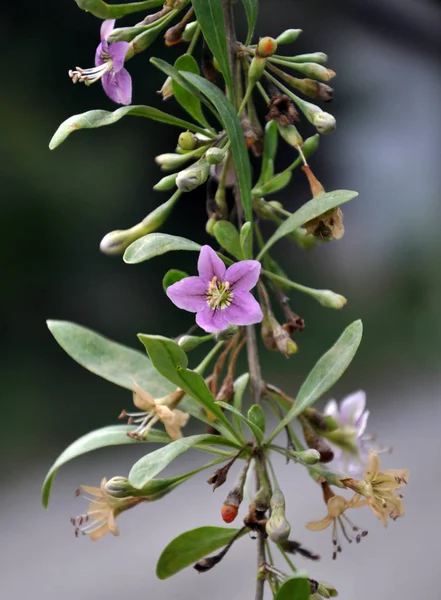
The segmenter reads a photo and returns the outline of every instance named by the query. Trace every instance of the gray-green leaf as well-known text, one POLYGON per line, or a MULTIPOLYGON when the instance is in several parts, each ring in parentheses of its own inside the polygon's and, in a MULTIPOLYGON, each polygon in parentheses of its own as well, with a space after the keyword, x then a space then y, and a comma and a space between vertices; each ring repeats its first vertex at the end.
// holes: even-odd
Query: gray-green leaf
MULTIPOLYGON (((209 126, 202 111, 201 102, 196 96, 180 85, 176 80, 172 80, 173 94, 179 104, 197 121, 206 127, 210 127, 209 126)), ((199 74, 199 67, 194 57, 188 54, 184 54, 177 59, 174 66, 179 71, 185 71, 199 74)))
POLYGON ((132 390, 134 381, 141 387, 147 390, 155 397, 161 397, 175 390, 174 386, 157 372, 149 359, 142 353, 115 342, 84 327, 65 321, 49 320, 47 324, 50 331, 58 343, 68 355, 81 365, 93 373, 119 386, 132 390))
POLYGON ((246 417, 239 411, 233 406, 226 403, 222 401, 217 401, 216 404, 220 406, 226 410, 232 413, 239 419, 246 424, 255 438, 258 444, 262 444, 264 437, 264 432, 252 421, 246 417))
POLYGON ((90 432, 75 441, 64 450, 51 467, 48 472, 44 481, 42 489, 42 502, 44 507, 48 506, 51 491, 54 478, 59 468, 68 462, 77 457, 94 450, 109 446, 135 444, 139 444, 144 442, 163 443, 167 443, 171 440, 166 433, 153 429, 150 430, 147 439, 142 442, 131 438, 126 434, 133 429, 133 426, 127 425, 113 425, 90 432))
POLYGON ((272 441, 280 431, 303 411, 314 403, 338 381, 348 367, 355 355, 362 338, 363 327, 361 321, 357 320, 347 327, 333 346, 321 357, 307 377, 301 387, 294 403, 292 407, 285 417, 279 423, 267 440, 268 443, 272 441))
POLYGON ((252 222, 251 173, 249 159, 243 131, 240 121, 233 106, 219 89, 212 83, 196 74, 183 72, 182 76, 203 93, 207 97, 217 110, 228 135, 241 194, 241 200, 246 220, 252 222))
POLYGON ((242 0, 244 5, 245 10, 248 24, 248 32, 245 44, 247 47, 251 42, 257 20, 258 14, 258 0, 242 0))
POLYGON ((184 129, 188 129, 192 131, 207 134, 206 130, 199 126, 187 121, 168 114, 158 109, 148 106, 137 105, 122 107, 112 112, 103 110, 93 110, 80 114, 74 115, 63 122, 59 127, 53 136, 48 146, 52 150, 58 146, 73 132, 82 129, 96 128, 109 125, 115 123, 125 116, 137 116, 149 118, 156 121, 169 124, 184 129))
POLYGON ((307 222, 338 206, 347 202, 358 196, 358 192, 346 190, 338 190, 321 194, 306 203, 281 224, 265 245, 258 255, 257 260, 260 260, 267 251, 279 240, 307 222))
POLYGON ((228 45, 225 24, 223 8, 221 0, 192 0, 193 7, 204 38, 219 66, 224 78, 231 97, 233 96, 232 85, 232 76, 230 70, 228 45))
POLYGON ((236 258, 240 260, 243 258, 239 232, 232 222, 221 220, 216 222, 213 229, 214 235, 220 246, 236 258))
POLYGON ((200 245, 192 241, 182 237, 159 233, 153 233, 142 237, 131 244, 126 250, 123 257, 125 262, 129 264, 136 264, 150 259, 156 256, 172 251, 184 250, 193 251, 200 251, 201 247, 200 245))
MULTIPOLYGON (((132 486, 139 489, 145 486, 149 480, 153 479, 158 474, 162 471, 174 460, 180 455, 194 447, 212 444, 220 444, 237 449, 239 446, 219 436, 207 434, 202 434, 182 438, 172 442, 161 448, 143 457, 135 463, 130 471, 128 478, 132 486)), ((151 437, 149 433, 147 440, 151 437)))
MULTIPOLYGON (((172 576, 186 567, 191 565, 213 552, 225 546, 238 534, 240 530, 231 528, 206 526, 194 529, 181 534, 170 542, 160 555, 157 565, 156 573, 158 578, 162 580, 172 576)), ((245 528, 242 535, 246 534, 248 530, 245 528)))
POLYGON ((82 9, 101 19, 118 19, 126 15, 141 11, 147 11, 162 5, 164 0, 149 0, 138 2, 134 2, 123 4, 113 4, 111 5, 101 0, 75 0, 78 6, 82 9))
POLYGON ((299 573, 291 576, 282 583, 275 597, 275 600, 309 600, 311 592, 309 580, 306 575, 302 575, 299 573))

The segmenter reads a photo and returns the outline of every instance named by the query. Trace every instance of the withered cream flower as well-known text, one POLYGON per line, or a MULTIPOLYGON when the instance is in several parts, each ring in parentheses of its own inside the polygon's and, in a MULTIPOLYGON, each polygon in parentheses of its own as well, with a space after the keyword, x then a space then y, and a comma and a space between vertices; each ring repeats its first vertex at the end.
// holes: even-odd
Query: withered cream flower
POLYGON ((368 505, 386 527, 388 523, 388 517, 394 520, 399 517, 404 515, 405 513, 401 495, 395 492, 402 488, 407 482, 409 478, 409 471, 404 469, 399 469, 387 470, 383 472, 379 471, 380 462, 377 454, 372 449, 369 453, 366 470, 361 480, 347 479, 343 480, 344 485, 365 497, 368 505))
POLYGON ((338 525, 340 527, 344 537, 351 544, 354 538, 358 543, 367 535, 367 531, 361 529, 357 526, 344 514, 347 509, 354 508, 358 508, 366 505, 367 501, 361 498, 359 494, 356 494, 349 500, 340 495, 335 495, 327 485, 323 485, 324 496, 327 506, 327 515, 322 519, 318 521, 313 521, 306 524, 307 528, 312 531, 320 531, 326 529, 332 524, 332 540, 334 548, 333 559, 336 559, 337 553, 342 551, 338 534, 338 525), (345 521, 352 531, 356 532, 355 538, 348 534, 345 523, 345 521))
MULTIPOLYGON (((75 535, 87 535, 94 541, 99 539, 109 532, 116 536, 120 535, 116 522, 116 517, 123 512, 148 499, 147 497, 135 497, 131 496, 123 497, 116 497, 106 489, 106 479, 102 478, 100 488, 81 485, 82 490, 91 496, 82 496, 89 501, 87 513, 76 518, 72 518, 71 521, 75 528, 75 535)), ((76 495, 80 495, 80 490, 78 490, 76 495)))
POLYGON ((145 439, 152 426, 160 421, 164 424, 167 434, 174 440, 180 439, 182 436, 181 430, 187 423, 189 419, 189 414, 175 408, 184 395, 183 390, 177 390, 162 398, 156 399, 151 396, 147 391, 143 390, 135 383, 133 401, 135 405, 142 412, 132 413, 122 411, 120 418, 129 417, 129 423, 140 424, 134 431, 128 433, 129 436, 138 439, 145 439))

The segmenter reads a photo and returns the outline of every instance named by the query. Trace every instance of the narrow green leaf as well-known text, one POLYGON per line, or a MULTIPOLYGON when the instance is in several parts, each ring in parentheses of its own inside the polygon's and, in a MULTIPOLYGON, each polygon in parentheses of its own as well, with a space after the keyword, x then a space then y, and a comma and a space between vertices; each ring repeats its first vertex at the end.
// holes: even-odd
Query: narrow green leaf
POLYGON ((285 170, 274 176, 257 188, 253 189, 253 195, 260 197, 275 193, 286 187, 290 182, 292 175, 291 171, 285 170))
POLYGON ((188 274, 182 271, 174 269, 170 269, 166 274, 163 279, 163 288, 165 292, 169 286, 189 276, 188 275, 188 274))
POLYGON ((264 411, 260 405, 255 404, 250 407, 248 414, 248 419, 252 422, 264 433, 266 426, 266 420, 264 411))
POLYGON ((228 221, 222 220, 216 222, 213 229, 214 235, 220 246, 236 258, 240 260, 243 258, 240 240, 240 236, 238 231, 234 224, 228 221))
POLYGON ((47 326, 58 343, 68 355, 81 365, 93 373, 119 386, 132 390, 134 381, 141 387, 147 390, 155 397, 161 397, 175 390, 174 386, 157 372, 149 359, 143 353, 110 340, 84 327, 66 321, 48 320, 47 326))
POLYGON ((172 251, 184 250, 193 251, 200 251, 201 247, 200 245, 192 241, 182 237, 159 233, 153 233, 142 237, 131 244, 126 250, 124 254, 124 262, 131 264, 136 264, 150 259, 156 256, 172 251))
MULTIPOLYGON (((232 404, 235 409, 240 413, 242 413, 242 403, 244 394, 249 383, 250 377, 249 373, 244 373, 235 380, 234 385, 234 396, 232 404)), ((235 425, 236 429, 242 432, 242 422, 236 413, 232 413, 232 418, 235 425)))
POLYGON ((183 72, 182 76, 203 93, 212 103, 218 112, 228 135, 241 193, 241 200, 243 207, 246 220, 251 222, 252 218, 251 175, 250 166, 247 149, 243 132, 240 121, 233 106, 219 89, 214 84, 195 74, 183 72))
POLYGON ((310 598, 311 591, 308 577, 299 573, 291 576, 282 583, 275 597, 275 600, 309 600, 310 598))
POLYGON ((317 217, 331 209, 343 204, 358 196, 358 192, 345 190, 338 190, 321 194, 306 203, 281 224, 274 234, 273 234, 259 254, 256 260, 260 260, 267 251, 279 240, 307 222, 317 217))
MULTIPOLYGON (((195 95, 180 85, 177 81, 173 80, 172 83, 174 97, 181 106, 197 121, 206 127, 210 127, 209 126, 202 111, 201 102, 195 95)), ((198 64, 194 58, 194 57, 188 54, 184 54, 177 59, 174 66, 179 71, 185 71, 198 74, 200 73, 198 64)))
POLYGON ((163 0, 148 0, 123 4, 109 4, 101 0, 75 0, 78 6, 82 9, 101 19, 118 19, 126 15, 141 11, 147 11, 153 8, 159 7, 163 4, 163 0))
POLYGON ((218 0, 192 0, 193 7, 204 38, 219 66, 224 77, 230 96, 233 97, 232 78, 229 61, 229 53, 222 1, 218 0))
POLYGON ((103 110, 93 110, 80 114, 74 115, 63 122, 59 127, 53 136, 48 146, 52 150, 58 146, 73 132, 82 129, 96 128, 109 125, 115 123, 125 116, 137 116, 149 118, 153 120, 196 132, 207 134, 206 130, 199 126, 187 121, 168 114, 158 109, 152 107, 139 105, 122 107, 112 112, 103 110))
MULTIPOLYGON (((186 567, 191 565, 213 552, 227 545, 241 530, 232 528, 207 526, 194 529, 181 534, 170 542, 163 551, 160 556, 157 565, 156 574, 158 578, 162 580, 172 576, 186 567)), ((249 531, 245 528, 241 537, 249 531)))
POLYGON ((321 357, 307 377, 300 389, 293 406, 287 414, 279 423, 267 440, 267 444, 271 442, 281 430, 302 412, 314 403, 338 381, 348 367, 355 355, 361 341, 363 329, 362 322, 359 319, 348 326, 333 346, 321 357))
POLYGON ((113 425, 90 432, 78 439, 66 448, 53 464, 49 470, 44 481, 42 489, 42 502, 44 507, 48 507, 53 481, 55 476, 59 468, 68 462, 77 457, 97 449, 109 446, 135 444, 139 444, 144 442, 155 443, 167 443, 171 441, 167 434, 159 430, 151 429, 147 438, 141 442, 133 439, 127 436, 127 432, 132 431, 134 426, 128 425, 113 425))
POLYGON ((248 32, 245 44, 247 47, 251 42, 257 20, 258 14, 258 0, 242 0, 244 5, 245 10, 248 24, 248 32))
POLYGON ((252 245, 252 225, 250 221, 245 222, 240 231, 240 243, 243 259, 251 259, 253 250, 252 245))
POLYGON ((252 421, 246 417, 239 411, 233 406, 227 403, 221 401, 217 401, 216 404, 220 406, 226 410, 234 414, 239 419, 248 426, 259 445, 263 442, 264 436, 264 432, 252 421))
POLYGON ((139 489, 145 486, 149 480, 153 479, 158 474, 162 471, 174 460, 180 455, 192 448, 210 444, 225 445, 236 448, 240 447, 219 436, 208 434, 202 434, 182 438, 172 442, 146 455, 136 462, 131 469, 128 478, 132 486, 139 489))
POLYGON ((187 369, 188 361, 187 357, 183 349, 175 342, 162 336, 158 336, 139 334, 138 337, 145 347, 150 358, 155 368, 165 377, 170 381, 183 390, 219 420, 221 424, 225 426, 235 440, 242 441, 224 414, 216 403, 203 378, 199 373, 187 369))

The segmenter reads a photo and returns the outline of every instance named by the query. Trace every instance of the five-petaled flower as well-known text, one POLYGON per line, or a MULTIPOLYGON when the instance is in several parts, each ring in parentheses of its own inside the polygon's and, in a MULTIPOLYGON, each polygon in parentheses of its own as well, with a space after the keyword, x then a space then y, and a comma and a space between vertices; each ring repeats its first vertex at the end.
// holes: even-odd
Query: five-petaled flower
POLYGON ((226 329, 229 324, 242 326, 254 324, 262 321, 263 315, 259 304, 250 292, 259 279, 261 267, 259 261, 249 260, 240 261, 227 268, 211 247, 206 245, 202 247, 198 262, 198 268, 199 276, 187 277, 168 287, 167 294, 174 304, 180 308, 196 314, 196 322, 204 330, 208 332, 214 332, 226 329))
POLYGON ((101 26, 100 35, 101 40, 96 50, 95 57, 95 68, 83 69, 77 66, 75 71, 69 71, 69 75, 75 84, 78 80, 79 81, 89 85, 101 79, 104 90, 108 97, 119 104, 128 105, 131 103, 132 93, 132 82, 130 74, 124 67, 125 60, 129 47, 129 43, 125 41, 110 43, 107 41, 114 27, 115 20, 104 20, 101 26))
POLYGON ((75 536, 80 534, 87 535, 94 541, 99 539, 109 532, 116 536, 120 535, 116 522, 116 517, 124 511, 129 509, 144 501, 149 499, 145 497, 139 497, 129 496, 121 498, 115 497, 106 490, 106 479, 103 477, 100 487, 81 486, 82 490, 92 497, 83 496, 89 501, 87 513, 71 520, 75 528, 75 536))
POLYGON ((322 484, 325 501, 327 505, 327 515, 322 519, 318 521, 313 521, 306 524, 307 529, 314 531, 320 531, 326 529, 332 524, 332 540, 334 548, 333 555, 333 559, 337 558, 337 553, 342 551, 338 533, 338 527, 339 525, 346 540, 350 543, 355 539, 358 542, 367 535, 367 530, 362 530, 356 525, 344 514, 347 509, 354 508, 358 508, 367 504, 367 500, 363 499, 359 494, 356 494, 349 500, 340 495, 335 495, 327 484, 322 484), (350 535, 347 530, 345 525, 345 521, 351 530, 355 532, 355 538, 350 535))
POLYGON ((386 528, 388 521, 388 517, 394 520, 399 517, 404 515, 405 513, 401 495, 394 493, 403 487, 407 482, 409 478, 409 471, 402 469, 387 470, 383 472, 379 471, 380 462, 377 454, 371 450, 369 454, 366 470, 361 480, 345 479, 342 482, 346 487, 365 497, 368 505, 386 528))
POLYGON ((177 390, 162 398, 156 399, 147 392, 134 383, 134 390, 133 401, 136 407, 143 411, 136 413, 129 413, 123 410, 119 418, 129 417, 129 422, 139 424, 135 430, 128 433, 129 437, 137 439, 145 439, 153 425, 160 421, 164 424, 167 434, 174 440, 180 439, 182 436, 181 430, 187 423, 189 419, 189 414, 175 408, 184 395, 183 390, 177 390))
POLYGON ((337 422, 340 428, 326 434, 326 438, 331 442, 335 460, 338 464, 337 468, 348 473, 352 477, 357 478, 362 476, 370 448, 368 442, 372 438, 365 435, 369 412, 365 410, 366 400, 366 395, 364 391, 360 390, 345 397, 338 406, 337 402, 333 399, 326 404, 324 414, 333 417, 337 422))

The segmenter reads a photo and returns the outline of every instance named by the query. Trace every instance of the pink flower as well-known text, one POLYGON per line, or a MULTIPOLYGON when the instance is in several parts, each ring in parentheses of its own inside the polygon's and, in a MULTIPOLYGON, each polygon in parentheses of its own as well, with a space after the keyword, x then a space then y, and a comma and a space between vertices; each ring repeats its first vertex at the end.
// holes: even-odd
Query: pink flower
POLYGON ((260 275, 261 265, 258 261, 250 260, 245 260, 234 264, 227 269, 224 264, 211 247, 204 245, 201 250, 198 261, 198 268, 199 276, 188 277, 168 287, 167 294, 174 304, 180 308, 196 314, 196 322, 203 329, 208 332, 220 331, 226 329, 229 324, 244 326, 254 324, 262 321, 263 315, 259 304, 250 292, 257 282, 260 275))

